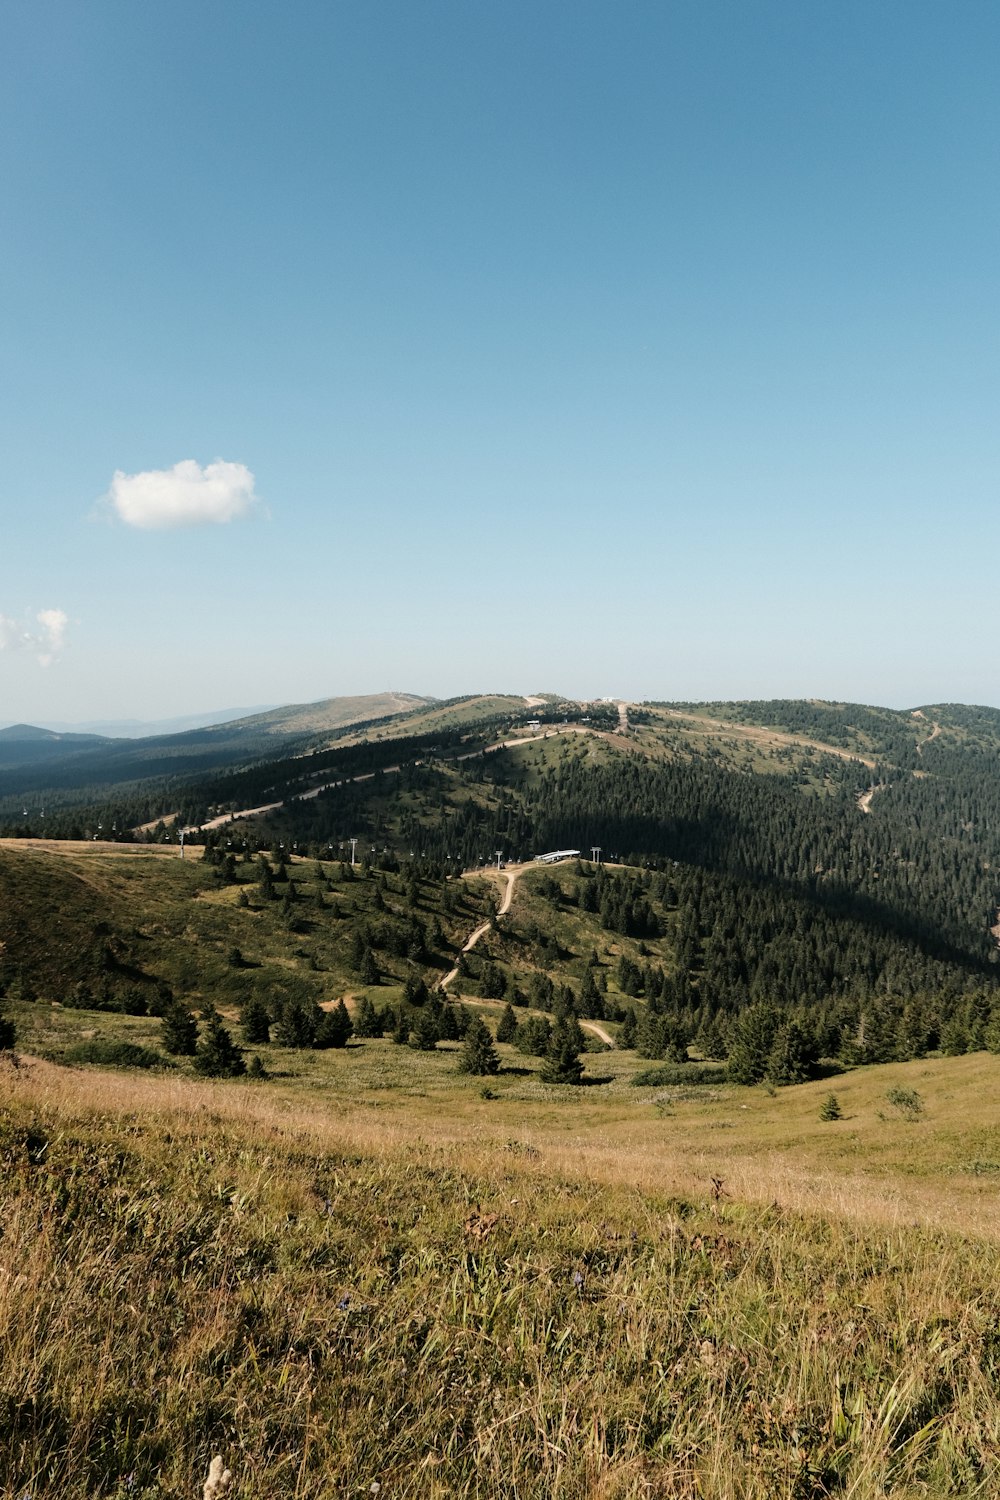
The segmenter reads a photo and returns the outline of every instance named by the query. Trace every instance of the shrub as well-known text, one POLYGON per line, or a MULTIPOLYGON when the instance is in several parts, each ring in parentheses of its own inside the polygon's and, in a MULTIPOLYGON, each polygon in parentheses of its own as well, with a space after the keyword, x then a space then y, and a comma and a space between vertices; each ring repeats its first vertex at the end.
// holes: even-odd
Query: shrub
POLYGON ((685 1065, 668 1065, 644 1070, 635 1074, 631 1081, 633 1087, 658 1087, 684 1085, 718 1085, 727 1081, 728 1073, 726 1066, 701 1066, 689 1063, 685 1065))
POLYGON ((836 1094, 831 1092, 824 1100, 819 1113, 820 1120, 825 1122, 839 1120, 844 1116, 836 1094))
POLYGON ((912 1121, 918 1118, 923 1112, 923 1101, 917 1090, 895 1087, 887 1091, 885 1097, 888 1103, 896 1109, 900 1117, 912 1121))
POLYGON ((74 1064, 90 1064, 109 1067, 147 1069, 173 1066, 161 1054, 137 1044, 121 1040, 108 1038, 91 1038, 65 1051, 64 1062, 74 1064))

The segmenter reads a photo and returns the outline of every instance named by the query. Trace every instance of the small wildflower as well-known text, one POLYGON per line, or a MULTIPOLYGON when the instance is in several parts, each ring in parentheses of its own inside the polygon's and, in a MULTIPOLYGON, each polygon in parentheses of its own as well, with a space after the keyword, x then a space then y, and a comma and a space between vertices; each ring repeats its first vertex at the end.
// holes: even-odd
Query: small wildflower
POLYGON ((347 1310, 350 1304, 351 1299, 349 1294, 344 1294, 337 1304, 338 1310, 347 1310))
POLYGON ((380 1482, 376 1480, 371 1483, 369 1493, 376 1496, 380 1491, 381 1487, 380 1482))
POLYGON ((579 1270, 575 1270, 572 1277, 573 1285, 577 1292, 582 1292, 585 1284, 585 1279, 583 1275, 579 1270))

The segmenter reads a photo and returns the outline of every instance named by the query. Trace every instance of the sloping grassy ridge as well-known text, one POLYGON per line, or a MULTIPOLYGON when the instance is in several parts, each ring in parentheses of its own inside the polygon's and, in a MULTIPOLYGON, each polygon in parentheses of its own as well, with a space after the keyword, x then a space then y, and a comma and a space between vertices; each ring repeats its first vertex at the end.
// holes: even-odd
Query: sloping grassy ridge
POLYGON ((246 1089, 83 1075, 36 1064, 6 1069, 0 1131, 0 1486, 4 1495, 192 1497, 214 1452, 225 1455, 241 1497, 442 1496, 592 1497, 992 1495, 998 1433, 1000 1261, 996 1248, 911 1229, 860 1229, 839 1221, 701 1195, 683 1200, 590 1182, 547 1164, 545 1151, 515 1138, 450 1149, 378 1127, 345 1126, 246 1089))

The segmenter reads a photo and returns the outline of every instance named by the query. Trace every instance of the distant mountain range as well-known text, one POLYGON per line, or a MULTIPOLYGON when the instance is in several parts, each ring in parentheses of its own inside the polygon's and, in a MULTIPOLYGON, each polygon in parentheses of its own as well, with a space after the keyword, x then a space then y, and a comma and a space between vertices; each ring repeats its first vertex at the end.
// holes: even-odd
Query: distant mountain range
POLYGON ((66 745, 76 740, 76 749, 93 740, 148 739, 187 733, 201 729, 237 725, 250 731, 287 734, 308 733, 338 728, 361 719, 382 717, 431 704, 435 699, 399 692, 322 699, 312 703, 277 706, 265 705, 226 709, 153 721, 138 720, 46 721, 31 725, 19 723, 0 728, 0 741, 58 741, 66 745))
POLYGON ((17 730, 19 738, 38 738, 34 732, 37 728, 58 735, 83 735, 114 739, 123 738, 142 738, 183 732, 230 722, 239 719, 268 712, 274 705, 259 705, 247 707, 234 708, 153 721, 134 719, 72 722, 62 721, 43 721, 37 725, 11 725, 0 730, 0 736, 9 737, 11 730, 17 730))
POLYGON ((351 697, 331 698, 308 704, 292 704, 235 717, 216 720, 180 731, 124 735, 58 729, 48 725, 13 724, 0 731, 0 800, 46 789, 108 785, 153 776, 184 775, 302 751, 319 736, 343 734, 350 727, 394 720, 431 707, 437 701, 396 691, 351 697))

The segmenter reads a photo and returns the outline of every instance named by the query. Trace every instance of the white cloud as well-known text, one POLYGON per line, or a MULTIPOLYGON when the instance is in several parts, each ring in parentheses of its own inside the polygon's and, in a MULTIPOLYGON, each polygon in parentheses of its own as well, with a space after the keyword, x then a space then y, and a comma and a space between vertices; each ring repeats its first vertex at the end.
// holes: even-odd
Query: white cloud
POLYGON ((115 514, 127 525, 144 529, 162 529, 208 523, 222 524, 245 517, 259 504, 254 492, 254 475, 244 464, 218 460, 203 467, 193 460, 183 460, 171 468, 130 474, 116 470, 107 498, 115 514))
POLYGON ((42 629, 41 645, 42 649, 38 656, 42 666, 47 666, 60 655, 65 643, 67 629, 69 622, 66 613, 59 609, 47 609, 39 612, 36 617, 42 629))
POLYGON ((58 608, 39 611, 35 617, 39 629, 26 629, 12 618, 0 613, 0 650, 25 650, 35 655, 40 665, 46 667, 57 659, 66 643, 66 634, 69 622, 67 614, 58 608))

